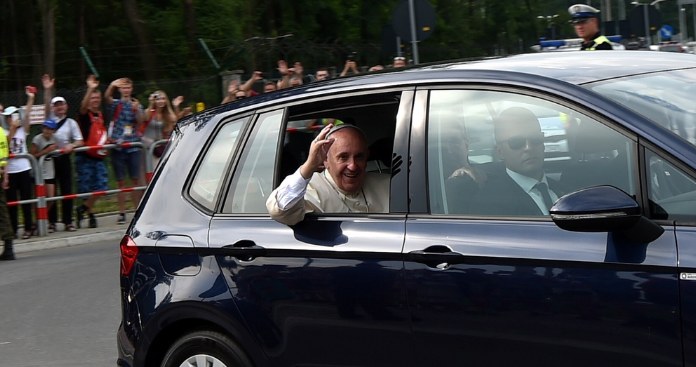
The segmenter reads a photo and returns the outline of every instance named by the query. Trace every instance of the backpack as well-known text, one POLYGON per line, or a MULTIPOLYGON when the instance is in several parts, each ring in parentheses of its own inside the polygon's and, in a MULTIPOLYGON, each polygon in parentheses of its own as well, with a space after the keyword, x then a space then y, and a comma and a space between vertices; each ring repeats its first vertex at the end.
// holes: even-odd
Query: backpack
POLYGON ((88 113, 91 119, 89 134, 85 142, 85 145, 93 147, 85 151, 87 155, 93 158, 104 159, 108 154, 108 150, 106 149, 94 146, 103 146, 107 141, 107 132, 101 112, 99 112, 96 116, 90 112, 88 113))

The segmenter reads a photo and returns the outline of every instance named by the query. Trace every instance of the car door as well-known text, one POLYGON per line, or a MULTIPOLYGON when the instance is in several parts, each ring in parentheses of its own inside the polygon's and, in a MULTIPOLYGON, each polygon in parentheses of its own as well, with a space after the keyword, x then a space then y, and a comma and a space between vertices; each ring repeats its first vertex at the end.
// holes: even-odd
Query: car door
POLYGON ((518 190, 506 184, 514 175, 513 162, 526 160, 524 150, 535 148, 544 151, 543 169, 554 200, 582 188, 608 184, 623 190, 627 199, 641 198, 638 139, 579 106, 569 106, 544 95, 480 87, 475 89, 453 88, 418 92, 414 109, 413 133, 412 146, 413 162, 410 177, 411 210, 406 225, 405 276, 416 344, 416 365, 496 365, 633 366, 682 365, 674 229, 668 222, 661 222, 664 233, 651 240, 626 236, 620 233, 565 231, 553 223, 543 206, 542 197, 532 197, 535 189, 516 197, 518 190), (543 140, 528 136, 503 138, 502 119, 508 109, 530 111, 538 120, 561 119, 566 134, 535 131, 543 140), (517 156, 505 152, 519 148, 517 156), (559 139, 568 141, 558 148, 559 139))
POLYGON ((389 138, 388 155, 403 156, 407 147, 406 140, 412 93, 397 91, 374 94, 354 93, 349 97, 308 101, 286 108, 259 113, 250 136, 230 181, 229 189, 220 211, 211 221, 209 241, 211 248, 220 249, 218 260, 240 313, 268 357, 268 365, 361 366, 385 365, 402 366, 410 360, 409 351, 402 348, 410 342, 408 311, 403 288, 401 251, 403 246, 405 214, 405 172, 392 165, 390 212, 377 214, 341 213, 312 214, 292 227, 271 220, 266 210, 265 201, 284 175, 295 170, 304 158, 313 134, 326 118, 360 124, 370 139, 373 133, 389 138), (370 115, 382 117, 382 126, 366 127, 370 115), (384 104, 367 106, 366 101, 383 99, 384 104), (327 106, 342 106, 327 113, 327 106))
MULTIPOLYGON (((684 340, 684 361, 686 366, 696 366, 696 319, 691 311, 696 305, 696 228, 696 171, 691 167, 652 147, 647 150, 646 158, 648 177, 647 184, 651 215, 674 223, 675 235, 678 249, 679 267, 679 284, 683 336, 684 340)), ((665 280, 655 279, 648 285, 651 290, 650 294, 656 298, 669 296, 663 292, 665 280)), ((695 151, 693 145, 686 144, 679 148, 683 151, 695 151)), ((677 148, 676 141, 673 146, 677 148)))

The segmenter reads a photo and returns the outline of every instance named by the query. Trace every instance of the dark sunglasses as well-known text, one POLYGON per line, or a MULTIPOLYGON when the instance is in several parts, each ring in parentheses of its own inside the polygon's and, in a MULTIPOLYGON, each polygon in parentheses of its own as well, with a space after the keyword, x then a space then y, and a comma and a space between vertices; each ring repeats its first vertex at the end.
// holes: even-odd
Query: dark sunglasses
POLYGON ((525 148, 528 143, 530 147, 538 146, 543 144, 544 140, 542 136, 536 137, 528 137, 518 136, 505 140, 505 141, 512 150, 519 150, 525 148))

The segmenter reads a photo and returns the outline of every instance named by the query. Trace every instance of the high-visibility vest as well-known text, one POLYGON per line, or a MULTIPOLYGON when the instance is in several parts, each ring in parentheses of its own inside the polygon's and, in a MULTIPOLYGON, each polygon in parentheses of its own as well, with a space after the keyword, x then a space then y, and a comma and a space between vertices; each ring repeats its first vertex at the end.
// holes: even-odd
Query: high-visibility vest
POLYGON ((9 156, 9 149, 7 137, 5 130, 1 127, 0 128, 0 167, 3 167, 7 165, 7 161, 9 156))
POLYGON ((610 40, 606 37, 602 35, 598 37, 593 40, 594 43, 592 47, 591 47, 586 50, 595 50, 595 47, 600 44, 603 43, 610 43, 610 40))

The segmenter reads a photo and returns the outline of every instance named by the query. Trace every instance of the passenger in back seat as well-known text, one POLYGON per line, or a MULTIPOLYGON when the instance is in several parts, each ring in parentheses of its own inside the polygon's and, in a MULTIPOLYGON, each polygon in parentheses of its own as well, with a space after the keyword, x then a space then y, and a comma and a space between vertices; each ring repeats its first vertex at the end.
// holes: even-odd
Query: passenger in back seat
POLYGON ((303 220, 307 212, 330 213, 364 212, 377 213, 386 213, 389 209, 389 190, 390 174, 366 173, 366 168, 369 152, 365 135, 358 127, 348 124, 336 126, 328 124, 311 143, 307 159, 296 172, 286 177, 267 199, 266 206, 272 218, 281 223, 293 225, 303 220))
POLYGON ((476 165, 472 165, 469 161, 469 143, 466 131, 462 126, 454 125, 458 127, 457 131, 452 131, 447 137, 443 137, 446 144, 442 148, 443 150, 442 155, 455 160, 451 162, 459 167, 451 172, 446 180, 445 185, 448 208, 447 213, 460 214, 469 212, 473 198, 486 181, 487 177, 486 173, 476 165))

